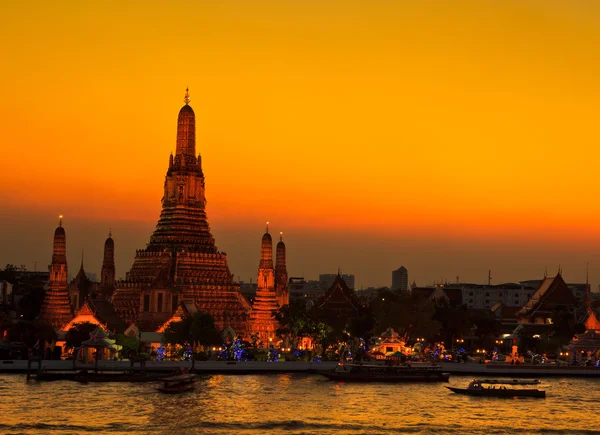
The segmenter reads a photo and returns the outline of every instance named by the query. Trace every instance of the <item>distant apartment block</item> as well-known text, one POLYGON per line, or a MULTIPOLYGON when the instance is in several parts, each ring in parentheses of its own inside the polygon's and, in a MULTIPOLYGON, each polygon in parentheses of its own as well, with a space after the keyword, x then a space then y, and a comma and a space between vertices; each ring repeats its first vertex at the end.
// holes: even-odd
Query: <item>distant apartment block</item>
MULTIPOLYGON (((444 292, 460 290, 462 298, 462 303, 467 305, 468 308, 483 309, 490 309, 499 302, 508 307, 521 307, 526 304, 540 287, 542 280, 530 280, 517 283, 507 283, 496 285, 468 284, 447 284, 443 286, 444 292)), ((579 302, 583 302, 585 298, 585 294, 586 284, 567 284, 568 287, 579 302)))
MULTIPOLYGON (((319 281, 321 286, 327 289, 331 288, 338 274, 319 274, 319 281)), ((347 286, 351 289, 355 289, 355 276, 351 274, 341 274, 342 279, 344 280, 347 286)))
POLYGON ((407 269, 402 265, 400 268, 392 272, 392 283, 391 290, 399 290, 408 291, 408 273, 407 269))
POLYGON ((300 277, 290 277, 288 288, 291 301, 298 300, 304 300, 316 302, 318 300, 327 292, 328 288, 322 286, 320 281, 311 280, 307 281, 300 277))

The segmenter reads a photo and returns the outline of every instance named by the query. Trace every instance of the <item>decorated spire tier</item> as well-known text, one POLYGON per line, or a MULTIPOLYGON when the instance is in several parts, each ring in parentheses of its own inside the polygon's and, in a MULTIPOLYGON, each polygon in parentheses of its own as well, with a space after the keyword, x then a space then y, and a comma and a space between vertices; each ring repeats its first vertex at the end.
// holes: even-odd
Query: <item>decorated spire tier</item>
POLYGON ((269 233, 267 222, 267 228, 261 242, 261 253, 258 272, 257 291, 252 306, 251 320, 253 333, 257 333, 264 346, 275 337, 276 331, 278 327, 278 323, 274 317, 279 308, 275 286, 275 275, 273 267, 272 237, 269 233))
POLYGON ((57 330, 72 319, 73 314, 69 297, 68 285, 67 281, 68 277, 66 253, 66 233, 62 225, 62 214, 59 218, 59 225, 56 229, 54 235, 52 261, 49 267, 49 281, 48 286, 40 312, 39 319, 49 324, 57 330))
POLYGON ((154 330, 168 319, 181 300, 194 301, 200 310, 210 313, 215 319, 218 327, 231 326, 238 334, 247 335, 247 320, 251 307, 242 296, 229 271, 226 254, 218 251, 208 223, 206 212, 205 182, 200 155, 196 157, 195 129, 195 115, 190 103, 189 90, 186 89, 185 104, 179 111, 177 123, 176 152, 170 156, 164 184, 161 213, 156 227, 146 248, 137 251, 134 263, 123 282, 118 282, 112 300, 119 315, 144 330, 154 330))

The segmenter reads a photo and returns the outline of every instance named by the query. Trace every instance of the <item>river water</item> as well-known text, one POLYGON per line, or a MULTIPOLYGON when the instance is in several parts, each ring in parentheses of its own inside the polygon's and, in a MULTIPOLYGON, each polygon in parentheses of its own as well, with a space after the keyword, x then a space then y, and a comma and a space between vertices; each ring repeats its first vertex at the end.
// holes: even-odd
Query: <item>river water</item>
POLYGON ((84 385, 68 381, 26 383, 24 375, 0 375, 0 434, 83 434, 87 433, 138 434, 172 433, 233 434, 337 434, 452 433, 470 434, 533 433, 599 433, 600 379, 547 379, 542 382, 547 394, 547 399, 524 399, 472 398, 451 393, 444 385, 467 386, 470 377, 452 377, 449 384, 350 384, 328 381, 318 375, 298 374, 262 375, 200 375, 196 391, 180 395, 164 395, 155 391, 156 384, 101 383, 84 385))

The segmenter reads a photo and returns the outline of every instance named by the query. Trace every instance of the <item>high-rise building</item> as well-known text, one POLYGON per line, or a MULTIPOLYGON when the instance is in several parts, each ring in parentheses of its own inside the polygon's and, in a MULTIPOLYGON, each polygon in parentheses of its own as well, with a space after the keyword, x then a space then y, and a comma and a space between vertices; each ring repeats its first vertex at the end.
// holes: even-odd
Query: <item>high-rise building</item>
POLYGON ((250 305, 240 292, 229 269, 226 254, 218 250, 208 224, 206 212, 205 182, 200 155, 196 156, 195 129, 195 115, 190 103, 189 94, 186 89, 185 102, 178 115, 176 147, 175 157, 171 154, 165 179, 161 216, 146 248, 137 251, 134 262, 124 281, 117 282, 112 300, 118 314, 129 324, 134 323, 140 330, 153 331, 169 319, 182 301, 193 302, 199 310, 212 315, 218 328, 231 327, 240 336, 247 336, 250 305))
POLYGON ((402 265, 400 268, 392 272, 392 283, 391 290, 399 290, 408 291, 408 273, 407 269, 402 265))
POLYGON ((59 225, 56 229, 54 235, 52 261, 49 267, 49 281, 48 286, 40 312, 39 319, 50 324, 54 328, 58 330, 65 324, 71 320, 73 316, 69 295, 68 285, 67 281, 68 277, 66 252, 66 233, 62 225, 62 215, 60 218, 59 225))
POLYGON ((330 289, 332 287, 338 276, 342 276, 341 277, 349 288, 353 290, 355 289, 355 276, 351 274, 319 274, 319 281, 321 286, 326 289, 330 289))

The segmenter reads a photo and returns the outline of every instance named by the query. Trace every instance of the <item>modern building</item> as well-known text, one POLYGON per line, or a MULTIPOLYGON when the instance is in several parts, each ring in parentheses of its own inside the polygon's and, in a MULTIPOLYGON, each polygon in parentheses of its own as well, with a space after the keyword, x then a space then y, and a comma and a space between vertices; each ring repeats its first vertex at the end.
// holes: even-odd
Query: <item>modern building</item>
POLYGON ((399 290, 408 291, 409 286, 408 283, 408 273, 407 269, 403 266, 392 272, 392 283, 391 290, 399 290))
POLYGON ((355 289, 355 276, 351 274, 319 274, 319 282, 322 287, 326 289, 330 289, 339 275, 344 280, 349 289, 355 289))
POLYGON ((289 280, 289 296, 291 301, 302 300, 316 302, 329 290, 321 285, 320 281, 310 280, 306 281, 303 277, 291 277, 289 280))
POLYGON ((13 284, 3 280, 1 281, 0 282, 0 304, 4 304, 7 305, 12 304, 13 286, 13 284))

